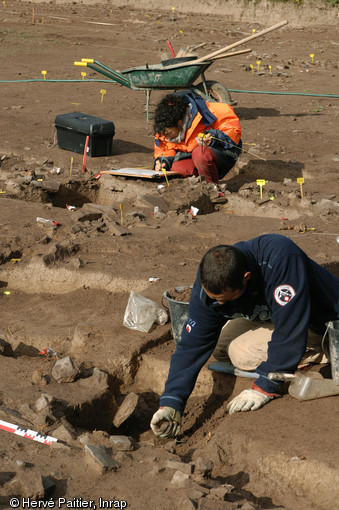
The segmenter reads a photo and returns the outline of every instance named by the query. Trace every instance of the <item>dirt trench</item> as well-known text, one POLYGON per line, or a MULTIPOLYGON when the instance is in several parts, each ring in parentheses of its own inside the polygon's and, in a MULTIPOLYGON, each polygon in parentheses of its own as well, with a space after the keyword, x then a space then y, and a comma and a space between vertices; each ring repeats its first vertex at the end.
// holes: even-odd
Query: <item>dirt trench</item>
MULTIPOLYGON (((185 463, 194 462, 198 454, 212 461, 213 467, 207 479, 212 488, 217 483, 231 484, 234 488, 230 501, 249 501, 257 508, 272 508, 272 504, 291 509, 334 508, 328 489, 336 480, 336 471, 312 453, 312 444, 300 455, 299 436, 294 438, 286 451, 266 440, 264 432, 251 438, 245 433, 252 428, 263 427, 261 416, 246 416, 248 423, 243 432, 224 412, 228 401, 248 386, 249 380, 213 373, 204 366, 185 412, 182 432, 171 449, 185 463), (321 484, 314 484, 315 479, 322 480, 321 484)), ((105 384, 97 383, 94 377, 95 370, 84 347, 83 338, 89 332, 82 332, 78 325, 73 337, 64 343, 56 342, 53 335, 43 332, 45 344, 61 350, 61 355, 69 354, 76 359, 80 369, 80 374, 76 381, 66 388, 56 385, 50 372, 57 358, 51 356, 42 361, 39 351, 41 336, 26 334, 24 338, 17 335, 10 340, 6 354, 11 361, 13 377, 19 370, 14 366, 19 363, 23 385, 31 378, 30 372, 38 373, 40 377, 39 390, 54 395, 53 412, 56 419, 56 424, 49 424, 48 431, 51 436, 58 423, 68 423, 75 435, 79 437, 87 433, 118 434, 133 438, 135 444, 154 440, 157 448, 167 448, 166 440, 155 440, 149 430, 149 423, 163 389, 169 366, 170 355, 175 349, 172 326, 169 322, 166 326, 154 326, 146 343, 143 339, 133 353, 126 351, 123 363, 116 361, 115 367, 120 366, 120 371, 113 370, 109 359, 106 364, 99 360, 100 370, 104 367, 105 384), (120 407, 132 396, 132 403, 125 411, 125 419, 114 425, 120 407), (42 381, 47 381, 48 385, 42 385, 42 381)), ((276 418, 270 417, 272 427, 281 420, 281 412, 290 414, 290 427, 292 432, 297 421, 308 415, 308 410, 296 409, 296 401, 291 398, 285 388, 284 402, 276 418)), ((42 279, 48 278, 51 291, 57 296, 66 294, 64 273, 47 269, 42 279)), ((33 394, 24 390, 19 401, 15 396, 17 409, 29 400, 33 401, 33 394)), ((23 300, 30 300, 33 294, 44 294, 46 290, 30 285, 30 294, 23 293, 23 300)), ((29 268, 31 282, 41 277, 41 267, 29 268)), ((328 263, 327 268, 335 274, 339 274, 339 262, 328 263)), ((122 297, 117 286, 110 289, 113 301, 122 297)), ((21 271, 16 265, 17 275, 12 275, 14 280, 23 282, 21 271)), ((325 410, 332 406, 330 399, 324 399, 325 410)), ((103 290, 105 286, 104 280, 97 280, 97 286, 103 290)), ((6 403, 11 404, 13 393, 6 396, 6 403)), ((185 302, 187 295, 180 292, 180 300, 185 302)), ((71 278, 67 276, 67 285, 72 286, 71 278)), ((11 381, 7 379, 7 385, 11 388, 11 381)), ((92 285, 87 275, 87 284, 92 285)))
MULTIPOLYGON (((168 372, 170 356, 175 349, 171 324, 154 325, 148 334, 130 330, 121 324, 131 289, 161 305, 163 293, 175 287, 192 285, 202 254, 214 244, 236 242, 265 233, 279 233, 288 236, 317 261, 338 275, 338 158, 334 125, 338 116, 336 100, 327 95, 336 92, 336 12, 306 5, 268 8, 262 2, 240 6, 231 2, 179 6, 163 3, 163 10, 149 2, 139 9, 116 2, 34 2, 35 24, 31 23, 33 5, 12 0, 1 11, 4 57, 2 67, 4 79, 41 78, 41 69, 47 69, 47 78, 79 78, 73 61, 94 56, 118 70, 159 61, 169 38, 176 49, 206 40, 202 56, 288 17, 290 25, 253 44, 253 54, 214 63, 210 76, 233 88, 280 92, 322 92, 326 97, 232 94, 238 101, 235 110, 242 122, 246 150, 233 170, 216 188, 196 180, 149 182, 115 177, 99 173, 114 167, 150 166, 152 162, 152 126, 145 122, 144 95, 113 84, 101 103, 99 84, 5 84, 2 96, 0 179, 1 194, 0 277, 1 419, 53 434, 62 424, 70 435, 62 436, 74 449, 52 449, 4 432, 0 434, 0 457, 6 467, 0 474, 0 503, 8 506, 8 495, 15 495, 12 483, 26 463, 37 468, 54 482, 53 497, 125 497, 131 509, 182 510, 181 497, 192 498, 190 510, 247 508, 306 510, 336 510, 339 456, 336 448, 338 416, 337 396, 302 403, 290 396, 285 387, 282 397, 254 413, 227 414, 227 402, 250 384, 248 380, 214 373, 204 367, 184 414, 178 443, 156 440, 149 426, 168 372), (106 158, 88 158, 86 172, 82 174, 82 155, 61 150, 52 141, 55 115, 77 109, 115 122, 114 155, 106 158), (171 484, 173 473, 165 463, 182 460, 181 470, 202 458, 214 463, 207 477, 196 481, 194 493, 171 484), (84 452, 84 442, 107 446, 122 466, 116 473, 103 473, 94 469, 84 452), (70 356, 80 371, 73 383, 57 383, 51 374, 57 358, 38 354, 48 347, 60 358, 70 356), (120 453, 111 448, 110 435, 124 434, 132 438, 135 450, 120 453), (52 415, 28 411, 45 392, 53 398, 52 415), (127 398, 131 414, 118 426, 118 414, 127 398), (215 489, 225 495, 228 486, 235 487, 222 499, 212 496, 215 489), (262 199, 256 179, 265 179, 262 199), (303 197, 296 179, 304 177, 303 197), (190 212, 192 205, 200 210, 195 218, 190 212), (208 10, 208 16, 195 12, 199 7, 208 10), (262 60, 260 74, 255 67, 256 59, 262 60), (315 53, 315 62, 310 62, 309 53, 315 53), (70 172, 71 155, 75 162, 70 172)), ((329 377, 328 367, 313 367, 329 377)), ((151 110, 161 92, 152 94, 151 110)))

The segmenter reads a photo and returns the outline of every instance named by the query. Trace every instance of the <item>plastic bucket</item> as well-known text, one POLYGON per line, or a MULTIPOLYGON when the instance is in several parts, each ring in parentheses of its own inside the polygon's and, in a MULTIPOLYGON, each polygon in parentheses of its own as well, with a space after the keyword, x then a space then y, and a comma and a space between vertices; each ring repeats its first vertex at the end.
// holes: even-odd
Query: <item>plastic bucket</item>
POLYGON ((329 337, 329 350, 331 365, 331 370, 332 378, 339 386, 339 320, 331 321, 326 324, 328 329, 329 337))
MULTIPOLYGON (((161 300, 162 304, 165 308, 169 310, 172 328, 173 337, 176 344, 180 341, 182 329, 184 325, 188 318, 188 312, 189 302, 177 301, 171 298, 167 290, 163 295, 161 300), (166 299, 168 303, 167 307, 163 300, 166 299)), ((184 285, 183 287, 176 287, 174 291, 179 292, 185 289, 184 285)))

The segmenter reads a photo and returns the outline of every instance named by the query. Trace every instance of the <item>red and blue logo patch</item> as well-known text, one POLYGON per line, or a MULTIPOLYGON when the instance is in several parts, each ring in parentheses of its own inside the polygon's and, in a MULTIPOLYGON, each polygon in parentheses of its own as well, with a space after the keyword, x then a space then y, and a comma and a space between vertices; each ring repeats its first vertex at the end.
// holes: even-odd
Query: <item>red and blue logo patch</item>
POLYGON ((287 284, 285 284, 277 287, 274 292, 274 298, 279 305, 284 306, 290 302, 296 294, 296 293, 293 287, 287 284))

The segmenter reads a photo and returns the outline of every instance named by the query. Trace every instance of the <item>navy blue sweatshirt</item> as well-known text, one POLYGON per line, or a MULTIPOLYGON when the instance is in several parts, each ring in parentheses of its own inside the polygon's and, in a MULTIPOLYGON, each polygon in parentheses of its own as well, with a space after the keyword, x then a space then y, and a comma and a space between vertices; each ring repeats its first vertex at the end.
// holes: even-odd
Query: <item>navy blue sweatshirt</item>
POLYGON ((280 384, 267 378, 269 372, 281 372, 294 373, 306 349, 309 328, 319 333, 325 332, 325 323, 339 318, 339 279, 309 258, 296 244, 282 235, 273 234, 260 236, 248 241, 233 245, 244 253, 247 263, 247 271, 252 272, 244 294, 234 301, 225 303, 221 305, 207 296, 201 285, 199 267, 189 303, 189 317, 183 328, 180 341, 171 359, 169 374, 160 402, 160 406, 170 406, 182 413, 188 398, 193 390, 198 374, 213 352, 224 324, 231 319, 243 317, 251 321, 262 320, 271 320, 275 327, 268 348, 268 359, 259 365, 256 371, 261 375, 255 382, 260 388, 269 393, 275 393, 280 384))

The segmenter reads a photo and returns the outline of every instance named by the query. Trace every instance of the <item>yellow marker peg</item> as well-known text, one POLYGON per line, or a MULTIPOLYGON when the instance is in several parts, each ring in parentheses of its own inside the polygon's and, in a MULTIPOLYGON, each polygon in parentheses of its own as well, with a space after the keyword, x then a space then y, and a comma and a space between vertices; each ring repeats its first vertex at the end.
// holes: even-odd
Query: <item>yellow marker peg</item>
POLYGON ((0 192, 0 194, 4 194, 7 192, 1 189, 0 192))
POLYGON ((70 177, 72 175, 73 161, 73 157, 71 157, 70 173, 70 177))
POLYGON ((10 295, 10 291, 4 291, 3 294, 6 295, 10 295))
POLYGON ((297 182, 300 184, 300 188, 301 198, 303 198, 303 193, 302 184, 305 182, 303 177, 299 177, 301 178, 297 178, 297 182))
POLYGON ((3 1, 3 5, 5 8, 5 1, 3 1))
POLYGON ((44 17, 42 17, 41 22, 43 25, 44 21, 44 17))
POLYGON ((252 71, 252 74, 254 74, 254 66, 251 64, 250 63, 250 67, 252 71))
POLYGON ((256 31, 256 29, 254 27, 252 30, 253 35, 256 31))
POLYGON ((312 52, 310 55, 312 63, 314 63, 314 55, 312 52))
POLYGON ((267 182, 263 179, 257 179, 256 183, 260 188, 260 196, 261 200, 263 196, 262 193, 262 189, 263 187, 266 183, 267 182))
POLYGON ((123 225, 123 203, 120 203, 121 218, 121 225, 123 225))
POLYGON ((269 68, 270 75, 272 75, 272 66, 270 65, 268 66, 269 68))
POLYGON ((165 177, 168 187, 169 187, 169 182, 167 177, 167 173, 165 168, 161 168, 162 171, 165 177))
POLYGON ((11 261, 13 264, 21 261, 21 259, 12 258, 11 261))
POLYGON ((257 59, 256 64, 257 62, 258 72, 260 67, 261 62, 262 61, 258 60, 257 59))
POLYGON ((101 104, 103 102, 103 98, 106 93, 106 90, 105 89, 101 89, 100 91, 101 95, 101 104))
POLYGON ((182 35, 183 33, 183 31, 181 30, 179 30, 179 34, 182 35))
POLYGON ((46 78, 47 71, 46 70, 42 70, 41 73, 43 74, 44 78, 45 80, 46 78))
POLYGON ((110 12, 110 16, 112 16, 112 10, 108 11, 110 12))
POLYGON ((84 80, 84 79, 86 75, 86 73, 85 72, 81 72, 82 79, 84 80))
POLYGON ((175 8, 176 7, 172 7, 172 14, 174 14, 175 8))

